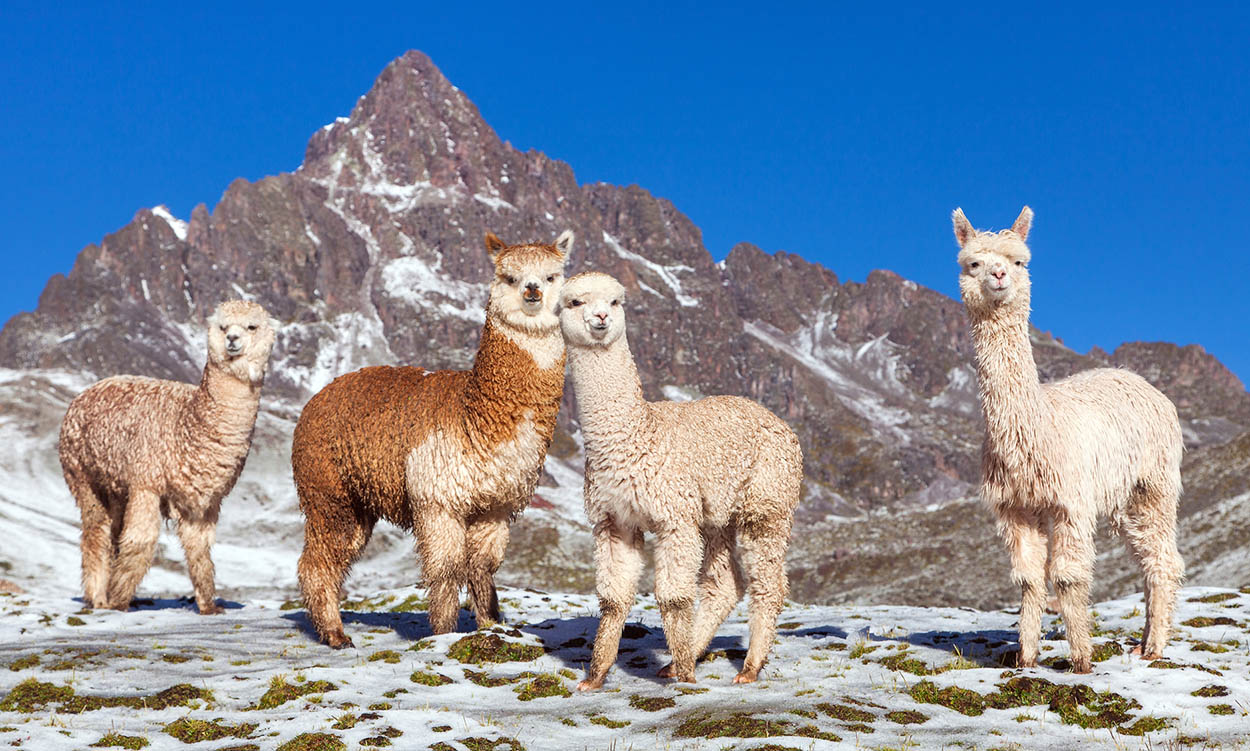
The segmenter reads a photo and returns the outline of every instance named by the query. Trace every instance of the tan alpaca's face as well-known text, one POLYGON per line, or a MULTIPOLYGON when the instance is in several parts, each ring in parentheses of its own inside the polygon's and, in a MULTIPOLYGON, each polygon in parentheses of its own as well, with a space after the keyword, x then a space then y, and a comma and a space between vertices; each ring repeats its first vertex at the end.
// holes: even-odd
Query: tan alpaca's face
POLYGON ((622 285, 611 276, 596 272, 587 272, 574 277, 567 282, 560 296, 561 311, 559 316, 561 331, 568 346, 589 347, 607 347, 622 337, 625 331, 625 318, 624 307, 625 291, 622 285))
POLYGON ((956 237, 962 247, 957 259, 961 268, 960 281, 961 296, 966 305, 982 311, 1002 307, 1029 307, 1030 280, 1028 269, 1031 253, 1025 242, 1031 223, 1032 211, 1026 206, 1011 229, 995 232, 974 230, 959 208, 953 216, 956 237))
POLYGON ((239 300, 232 300, 220 304, 208 321, 209 358, 215 364, 232 372, 241 379, 256 382, 263 377, 274 341, 276 326, 262 306, 255 303, 239 300))
POLYGON ((488 312, 511 328, 535 334, 552 332, 558 324, 555 309, 563 280, 563 269, 572 245, 573 233, 565 230, 553 245, 527 245, 507 246, 493 234, 487 234, 486 244, 495 266, 495 276, 490 286, 488 312))

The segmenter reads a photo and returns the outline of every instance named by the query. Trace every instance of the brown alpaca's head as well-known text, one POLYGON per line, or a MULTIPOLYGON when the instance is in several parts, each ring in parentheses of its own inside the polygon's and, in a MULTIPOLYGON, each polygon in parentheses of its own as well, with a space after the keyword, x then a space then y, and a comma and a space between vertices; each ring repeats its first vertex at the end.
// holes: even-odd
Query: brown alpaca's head
POLYGON ((555 310, 563 279, 563 270, 572 246, 574 234, 567 229, 551 244, 526 244, 509 246, 492 233, 487 233, 485 241, 487 250, 495 267, 495 276, 490 286, 487 316, 514 330, 537 335, 552 333, 559 325, 555 310))
POLYGON ((208 355, 210 362, 246 383, 258 384, 263 380, 271 350, 274 344, 277 325, 259 304, 242 300, 230 300, 220 304, 208 320, 208 355))
POLYGON ((1032 210, 1026 205, 1010 229, 997 232, 975 230, 959 207, 952 214, 955 235, 961 249, 957 259, 961 268, 960 281, 961 296, 970 313, 977 317, 982 317, 1007 313, 1022 313, 1027 318, 1030 302, 1030 280, 1028 269, 1031 254, 1026 242, 1033 216, 1032 210))

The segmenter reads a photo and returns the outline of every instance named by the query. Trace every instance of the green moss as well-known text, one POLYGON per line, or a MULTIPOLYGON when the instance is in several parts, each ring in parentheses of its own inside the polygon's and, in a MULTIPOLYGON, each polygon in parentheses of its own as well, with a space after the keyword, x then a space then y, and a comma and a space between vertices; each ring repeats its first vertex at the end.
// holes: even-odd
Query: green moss
POLYGON ((142 737, 121 735, 114 732, 110 732, 91 745, 91 747, 118 747, 126 749, 141 749, 151 744, 147 739, 142 737))
POLYGON ((364 738, 360 742, 360 746, 371 747, 386 747, 392 745, 392 739, 403 735, 402 731, 389 726, 384 728, 376 735, 364 738))
POLYGON ((969 716, 979 715, 987 708, 1005 709, 1045 704, 1066 723, 1089 729, 1113 727, 1132 719, 1128 711, 1142 707, 1137 701, 1111 692, 1100 693, 1085 685, 1056 684, 1041 678, 1015 677, 997 686, 999 691, 983 696, 973 691, 952 686, 939 690, 932 682, 922 681, 908 691, 915 701, 946 706, 969 716))
POLYGON ((419 670, 414 672, 409 676, 412 682, 431 687, 436 687, 455 682, 452 679, 437 673, 421 671, 419 670))
POLYGON ((57 686, 30 678, 17 685, 0 703, 0 711, 34 712, 49 704, 59 704, 61 713, 73 714, 113 707, 128 707, 140 709, 162 709, 174 706, 186 706, 193 701, 211 702, 212 698, 211 692, 185 684, 179 684, 151 695, 127 696, 78 696, 70 686, 57 686))
POLYGON ((1192 646, 1192 651, 1202 651, 1214 653, 1225 653, 1229 651, 1229 647, 1219 644, 1213 644, 1204 642, 1200 642, 1192 646))
POLYGON ((551 674, 543 674, 535 677, 523 685, 514 688, 520 701, 529 701, 540 698, 557 697, 569 698, 572 694, 559 676, 551 674))
POLYGON ((505 640, 495 633, 476 633, 465 637, 452 644, 448 651, 448 656, 461 662, 475 664, 490 662, 495 663, 513 661, 530 661, 540 658, 544 653, 542 647, 505 640))
POLYGON ((1124 654, 1124 648, 1116 641, 1112 640, 1095 646, 1092 653, 1092 662, 1102 662, 1124 654))
POLYGON ((346 751, 347 745, 335 735, 326 733, 303 733, 278 746, 277 751, 346 751))
POLYGON ((594 724, 613 729, 619 729, 627 726, 631 723, 628 721, 614 721, 602 715, 593 715, 588 717, 588 721, 594 724))
POLYGON ((76 616, 71 616, 67 617, 66 622, 69 626, 83 626, 87 623, 82 619, 76 616))
POLYGON ((950 686, 940 689, 930 681, 921 681, 911 687, 908 693, 916 702, 935 704, 949 708, 968 716, 978 716, 984 712, 985 704, 984 697, 977 692, 955 686, 950 686))
POLYGON ((337 718, 335 722, 331 725, 332 729, 345 730, 355 727, 359 719, 354 713, 345 713, 337 718))
POLYGON ((878 660, 879 664, 891 670, 906 672, 919 676, 926 676, 941 672, 945 672, 940 669, 935 670, 922 661, 909 656, 908 652, 904 651, 878 660))
MULTIPOLYGON (((751 751, 801 751, 801 749, 788 746, 783 746, 776 744, 766 744, 764 745, 756 746, 752 747, 751 751)), ((839 736, 833 740, 841 740, 839 736)))
POLYGON ((337 690, 337 686, 330 682, 322 680, 301 683, 297 685, 288 684, 281 676, 274 676, 271 680, 269 688, 263 696, 258 700, 257 704, 249 708, 253 710, 271 709, 294 699, 311 694, 320 694, 330 691, 337 690))
POLYGON ((833 733, 821 730, 817 727, 813 725, 808 725, 788 732, 792 735, 800 737, 819 739, 834 742, 842 741, 841 737, 833 733))
POLYGON ((1234 708, 1228 704, 1216 704, 1208 707, 1209 712, 1214 715, 1231 715, 1235 713, 1234 708))
POLYGON ((660 711, 674 707, 677 701, 670 697, 644 697, 640 695, 631 695, 629 698, 629 705, 634 708, 650 712, 660 711))
MULTIPOLYGON (((458 743, 462 744, 471 751, 526 751, 525 747, 517 739, 505 737, 493 739, 474 737, 457 739, 458 743)), ((440 742, 430 746, 430 751, 455 751, 454 747, 446 743, 440 742)))
POLYGON ((1215 617, 1197 616, 1182 622, 1182 625, 1194 628, 1202 628, 1220 625, 1235 626, 1239 624, 1233 619, 1225 616, 1215 617))
POLYGON ((526 671, 514 676, 492 676, 483 671, 474 671, 464 667, 463 672, 466 678, 477 685, 490 688, 517 683, 521 681, 537 677, 538 674, 530 671, 526 671))
POLYGON ((1230 593, 1221 593, 1209 595, 1202 597, 1189 598, 1186 602, 1209 603, 1218 603, 1237 598, 1238 594, 1229 592, 1230 593))
POLYGON ((857 659, 878 649, 878 645, 868 645, 862 641, 855 644, 848 653, 848 658, 853 659, 857 659))
POLYGON ((190 656, 170 653, 161 655, 161 660, 166 663, 177 664, 188 662, 191 658, 190 656))
POLYGON ((1227 687, 1213 684, 1201 688, 1191 693, 1191 695, 1196 697, 1209 698, 1221 697, 1229 695, 1230 691, 1227 687))
POLYGON ((389 612, 411 612, 428 610, 428 599, 415 594, 409 596, 399 603, 389 608, 389 612))
POLYGON ((791 714, 809 719, 815 719, 818 717, 817 713, 811 710, 801 709, 792 709, 787 711, 791 714))
POLYGON ((39 656, 35 654, 31 654, 17 659, 10 663, 9 668, 12 671, 18 671, 36 666, 41 662, 39 656))
POLYGON ((1139 719, 1131 725, 1119 727, 1118 731, 1121 735, 1136 736, 1142 736, 1148 733, 1169 728, 1170 724, 1167 720, 1159 718, 1148 716, 1139 719))
POLYGON ((392 650, 383 650, 374 653, 368 657, 368 661, 372 662, 377 661, 383 661, 389 664, 398 664, 401 660, 401 656, 399 652, 392 650))
POLYGON ((185 743, 193 743, 216 740, 227 737, 244 738, 249 738, 258 726, 254 724, 225 725, 214 721, 197 720, 185 717, 164 726, 163 732, 185 743))
POLYGON ((926 722, 930 717, 920 712, 913 710, 902 710, 886 713, 885 718, 900 724, 918 724, 926 722))
POLYGON ((368 709, 376 711, 384 711, 392 709, 392 704, 385 702, 379 702, 368 705, 368 709))
POLYGON ((875 722, 876 717, 873 713, 844 704, 818 703, 815 708, 830 717, 845 722, 875 722))
POLYGON ((769 737, 786 735, 789 722, 759 718, 743 713, 694 714, 684 719, 674 731, 674 737, 691 738, 695 737, 710 738, 730 737, 743 738, 769 737))
POLYGON ((438 733, 447 732, 451 730, 453 726, 447 725, 439 725, 431 727, 431 731, 438 733))

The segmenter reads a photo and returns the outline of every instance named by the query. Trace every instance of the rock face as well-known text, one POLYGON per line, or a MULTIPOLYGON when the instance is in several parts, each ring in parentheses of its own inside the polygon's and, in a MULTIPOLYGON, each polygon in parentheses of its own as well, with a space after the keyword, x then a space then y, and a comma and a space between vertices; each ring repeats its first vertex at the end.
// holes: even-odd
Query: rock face
MULTIPOLYGON (((237 179, 211 212, 201 204, 184 223, 161 208, 140 210, 130 224, 82 251, 69 275, 50 278, 36 311, 15 316, 0 332, 0 366, 11 371, 0 383, 0 400, 29 399, 22 373, 69 371, 85 381, 121 372, 195 381, 203 364, 203 319, 223 298, 241 296, 261 302, 282 323, 266 387, 265 409, 275 428, 258 434, 261 455, 279 457, 290 443, 279 427, 334 376, 369 364, 398 363, 467 368, 474 356, 491 269, 481 241, 487 229, 510 241, 551 240, 566 227, 578 235, 568 270, 599 269, 615 275, 626 285, 631 339, 648 398, 688 398, 725 392, 757 399, 792 424, 804 445, 807 480, 792 560, 796 594, 809 600, 872 599, 889 588, 893 602, 919 601, 915 587, 891 589, 881 578, 898 574, 874 556, 906 559, 910 534, 921 547, 949 539, 916 565, 930 575, 1006 585, 1005 561, 984 512, 971 502, 979 472, 980 421, 966 320, 960 303, 886 271, 874 271, 864 283, 841 282, 833 272, 796 256, 740 244, 718 265, 702 245, 700 231, 669 202, 636 186, 578 185, 571 167, 535 151, 522 153, 501 142, 471 102, 420 52, 409 52, 388 66, 352 112, 314 133, 300 169, 252 183, 237 179), (977 535, 977 556, 960 556, 968 535, 977 535), (860 533, 890 540, 875 549, 860 533)), ((1141 342, 1079 356, 1048 335, 1035 333, 1035 355, 1046 380, 1102 364, 1133 368, 1165 391, 1180 408, 1193 465, 1250 430, 1250 397, 1235 376, 1197 346, 1141 342)), ((568 393, 541 498, 516 527, 507 569, 518 582, 586 588, 592 580, 580 505, 580 449, 572 394, 568 393)), ((299 533, 288 469, 276 458, 252 474, 256 508, 283 518, 260 545, 297 550, 299 533)), ((1248 492, 1244 473, 1185 503, 1196 512, 1248 492)), ((46 447, 46 437, 30 426, 0 425, 46 447)), ((954 600, 988 605, 1008 595, 969 595, 954 600)), ((31 422, 55 430, 57 415, 31 422)), ((4 522, 5 491, 0 491, 0 530, 4 522)))

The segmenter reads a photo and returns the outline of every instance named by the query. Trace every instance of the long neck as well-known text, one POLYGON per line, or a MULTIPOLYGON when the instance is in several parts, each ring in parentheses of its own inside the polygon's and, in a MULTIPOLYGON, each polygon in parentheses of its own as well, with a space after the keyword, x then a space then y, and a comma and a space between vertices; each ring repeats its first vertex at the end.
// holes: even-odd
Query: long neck
POLYGON ((626 336, 622 337, 606 348, 571 348, 569 353, 572 377, 577 400, 583 437, 588 454, 600 452, 624 435, 633 435, 648 428, 650 424, 650 414, 643 396, 641 384, 626 336))
POLYGON ((564 368, 563 342, 558 329, 542 334, 509 334, 500 329, 500 324, 488 318, 483 329, 478 351, 463 396, 466 416, 474 422, 480 434, 488 434, 504 414, 510 424, 523 419, 527 411, 548 435, 553 429, 563 390, 564 368), (552 357, 548 368, 540 367, 534 352, 546 353, 559 352, 559 357, 552 357))
POLYGON ((1036 441, 1036 432, 1044 423, 1039 418, 1044 406, 1038 374, 1028 333, 1027 316, 1017 315, 991 315, 973 321, 971 329, 976 356, 978 382, 988 442, 1000 453, 1010 456, 1026 456, 1036 441))
POLYGON ((239 442, 246 443, 249 439, 257 417, 261 384, 242 381, 210 362, 205 367, 200 386, 193 395, 184 412, 184 419, 196 428, 189 434, 206 437, 205 428, 218 440, 229 443, 239 442))

